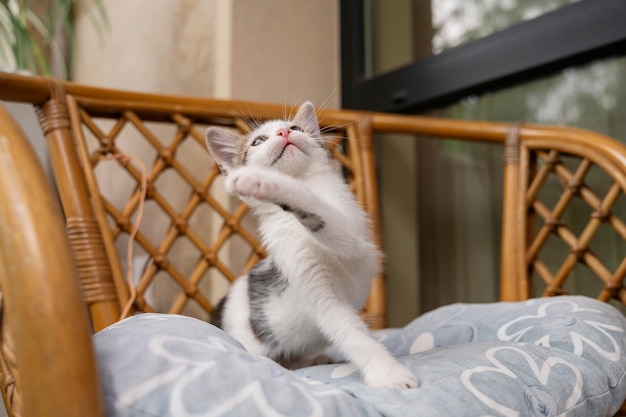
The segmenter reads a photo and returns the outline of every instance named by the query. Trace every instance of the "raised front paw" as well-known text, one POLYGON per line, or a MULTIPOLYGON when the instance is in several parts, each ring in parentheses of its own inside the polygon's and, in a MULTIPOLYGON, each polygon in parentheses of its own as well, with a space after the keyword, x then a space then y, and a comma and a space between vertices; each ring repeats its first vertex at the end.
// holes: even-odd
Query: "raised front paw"
POLYGON ((269 178, 259 170, 245 169, 238 169, 232 172, 227 176, 225 184, 226 190, 230 193, 243 197, 251 197, 261 201, 272 201, 276 194, 278 189, 278 183, 273 178, 269 178))
POLYGON ((399 363, 394 363, 393 365, 385 367, 386 368, 380 367, 374 371, 370 372, 364 375, 365 381, 369 386, 381 388, 389 388, 400 389, 417 388, 419 385, 416 378, 411 371, 399 363))

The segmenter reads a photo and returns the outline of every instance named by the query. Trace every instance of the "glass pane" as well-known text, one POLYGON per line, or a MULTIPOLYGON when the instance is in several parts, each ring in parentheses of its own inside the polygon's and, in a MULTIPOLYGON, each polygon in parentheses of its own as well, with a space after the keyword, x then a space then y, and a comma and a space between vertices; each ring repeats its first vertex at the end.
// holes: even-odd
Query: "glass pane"
POLYGON ((581 0, 445 0, 431 0, 433 36, 432 41, 432 50, 435 54, 469 41, 477 39, 507 28, 524 21, 532 19, 553 10, 581 0))
POLYGON ((617 57, 594 62, 584 66, 564 70, 555 75, 530 82, 478 97, 473 96, 435 112, 440 116, 467 119, 479 119, 553 124, 580 127, 608 135, 626 142, 626 124, 621 121, 626 110, 626 79, 623 75, 626 71, 626 57, 617 57))
MULTIPOLYGON (((438 242, 438 247, 434 245, 420 245, 420 272, 422 279, 423 297, 422 308, 426 310, 448 303, 451 294, 459 300, 470 302, 481 301, 496 294, 499 277, 500 230, 502 195, 502 148, 493 145, 457 143, 453 141, 419 141, 417 166, 435 166, 439 169, 418 177, 418 206, 423 214, 420 219, 419 242, 438 242), (486 294, 472 294, 466 289, 476 287, 490 290, 486 294), (485 258, 485 263, 476 269, 467 260, 485 258), (436 191, 443 188, 459 190, 442 196, 436 191), (469 208, 461 213, 446 208, 451 207, 469 208), (486 195, 485 183, 493 193, 486 195), (480 244, 465 245, 469 239, 480 244), (438 286, 446 289, 437 291, 438 286), (480 180, 471 181, 474 176, 480 180)), ((623 116, 626 110, 626 57, 616 57, 565 70, 555 75, 477 97, 471 97, 431 113, 436 116, 459 119, 521 122, 563 125, 587 129, 610 136, 626 144, 626 120, 623 116)), ((613 270, 626 254, 626 242, 607 227, 599 231, 595 239, 603 249, 595 251, 602 262, 613 270)), ((567 280, 573 293, 598 294, 587 268, 575 268, 572 277, 567 280)), ((589 220, 591 208, 584 202, 570 207, 565 214, 573 233, 578 234, 589 220)), ((585 177, 586 182, 600 185, 600 198, 610 183, 603 173, 591 170, 585 177)), ((555 268, 562 259, 558 246, 543 259, 549 269, 555 268)), ((555 202, 561 195, 564 189, 556 177, 546 191, 555 202)), ((626 199, 623 194, 612 210, 621 217, 626 213, 626 199)), ((562 159, 569 170, 574 170, 579 162, 562 159)))
POLYGON ((580 0, 396 0, 392 1, 374 0, 364 0, 364 12, 366 77, 372 77, 406 65, 420 58, 440 53, 445 50, 488 35, 580 0))

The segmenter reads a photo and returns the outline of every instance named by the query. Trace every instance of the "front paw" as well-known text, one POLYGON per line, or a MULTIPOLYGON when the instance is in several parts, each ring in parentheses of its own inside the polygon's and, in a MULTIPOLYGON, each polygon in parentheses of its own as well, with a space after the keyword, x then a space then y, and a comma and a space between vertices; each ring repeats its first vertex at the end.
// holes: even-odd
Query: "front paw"
POLYGON ((392 364, 394 365, 379 368, 365 375, 365 381, 369 386, 381 388, 407 389, 412 388, 417 388, 419 385, 416 378, 411 371, 399 363, 392 364))
POLYGON ((273 179, 266 176, 260 171, 247 169, 239 169, 230 173, 227 177, 225 183, 226 190, 230 193, 245 198, 251 197, 261 201, 271 201, 277 192, 278 186, 277 182, 273 179))

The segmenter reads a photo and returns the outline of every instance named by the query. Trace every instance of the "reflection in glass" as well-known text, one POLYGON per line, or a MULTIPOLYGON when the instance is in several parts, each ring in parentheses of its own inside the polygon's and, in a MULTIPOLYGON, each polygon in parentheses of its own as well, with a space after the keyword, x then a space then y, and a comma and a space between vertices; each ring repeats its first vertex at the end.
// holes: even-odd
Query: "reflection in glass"
POLYGON ((521 22, 532 19, 553 10, 581 0, 442 0, 431 0, 433 33, 432 44, 433 53, 437 54, 446 49, 451 48, 472 40, 478 39, 521 22))

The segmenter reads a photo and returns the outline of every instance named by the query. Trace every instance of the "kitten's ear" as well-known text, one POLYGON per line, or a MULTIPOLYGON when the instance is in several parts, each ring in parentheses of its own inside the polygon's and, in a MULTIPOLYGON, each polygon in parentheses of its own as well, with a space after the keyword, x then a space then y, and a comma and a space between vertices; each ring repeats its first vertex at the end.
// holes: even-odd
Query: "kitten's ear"
POLYGON ((320 129, 319 124, 314 106, 312 103, 308 101, 301 105, 292 122, 297 125, 304 129, 304 131, 312 135, 313 137, 318 138, 320 137, 320 129))
POLYGON ((236 166, 239 152, 240 138, 236 133, 226 129, 217 127, 209 127, 205 134, 206 144, 210 154, 218 164, 223 174, 226 174, 236 166))

